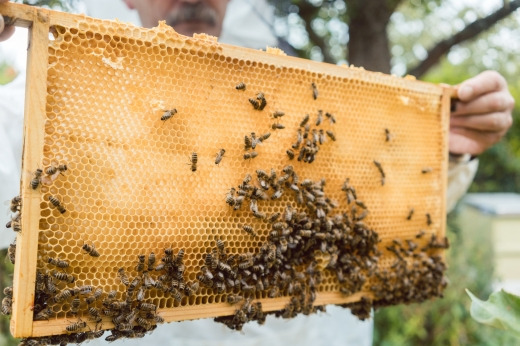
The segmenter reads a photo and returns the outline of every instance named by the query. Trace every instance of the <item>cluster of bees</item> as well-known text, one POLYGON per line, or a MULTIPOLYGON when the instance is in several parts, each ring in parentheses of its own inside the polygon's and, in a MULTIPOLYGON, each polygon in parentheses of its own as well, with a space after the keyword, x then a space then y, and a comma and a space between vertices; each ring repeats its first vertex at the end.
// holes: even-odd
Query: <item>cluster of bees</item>
POLYGON ((415 241, 424 237, 425 232, 421 231, 416 235, 416 239, 406 239, 404 242, 399 239, 394 239, 390 245, 386 246, 386 250, 390 252, 396 257, 391 267, 391 271, 385 269, 379 270, 375 273, 375 284, 370 287, 374 295, 375 302, 374 306, 378 307, 400 303, 421 302, 429 298, 442 296, 442 291, 446 287, 447 283, 444 276, 446 266, 441 256, 433 254, 431 250, 447 249, 449 245, 447 238, 439 240, 434 233, 427 243, 422 247, 415 241))
MULTIPOLYGON (((314 306, 317 287, 322 281, 322 271, 317 266, 325 260, 324 272, 337 276, 341 292, 347 295, 360 291, 367 280, 366 276, 373 274, 380 254, 376 247, 379 242, 377 234, 362 222, 368 212, 363 202, 357 199, 354 188, 344 184, 347 197, 352 207, 349 213, 330 215, 337 206, 324 192, 325 179, 315 182, 309 179, 300 180, 293 166, 283 167, 280 177, 272 168, 270 173, 257 169, 255 182, 249 173, 237 188, 232 188, 226 197, 226 203, 237 211, 247 201, 253 216, 270 225, 268 240, 261 245, 258 253, 227 254, 223 241, 217 241, 217 247, 207 254, 198 278, 202 285, 218 294, 228 293, 227 300, 229 304, 240 304, 234 315, 215 318, 233 330, 240 330, 244 323, 254 320, 262 324, 267 313, 284 318, 291 318, 300 313, 309 314, 324 308, 314 306), (291 298, 283 310, 266 313, 261 311, 261 305, 254 305, 251 300, 259 294, 272 298, 287 296, 291 298), (288 203, 284 211, 267 216, 258 209, 261 202, 280 198, 284 194, 289 194, 295 203, 288 203), (269 190, 273 191, 269 197, 269 190)), ((252 237, 258 236, 251 225, 243 225, 244 230, 252 237)))
MULTIPOLYGON (((311 116, 307 113, 300 123, 296 136, 296 142, 291 145, 291 148, 285 152, 291 161, 296 155, 295 151, 299 150, 297 160, 308 163, 312 163, 315 159, 321 145, 327 141, 327 137, 333 141, 337 141, 335 135, 331 130, 316 129, 316 128, 311 129, 309 122, 311 116)), ((316 121, 315 123, 316 127, 320 126, 322 123, 324 118, 322 110, 318 110, 316 121)), ((325 115, 329 120, 332 125, 336 122, 334 115, 326 111, 325 115)))
MULTIPOLYGON (((148 256, 139 254, 134 270, 138 274, 133 278, 128 275, 124 268, 119 268, 118 277, 126 289, 122 295, 123 299, 117 299, 117 290, 105 294, 101 288, 96 289, 89 285, 59 289, 56 279, 68 285, 74 283, 74 276, 53 270, 45 273, 37 271, 34 320, 47 320, 53 316, 52 306, 56 304, 70 304, 69 313, 79 319, 65 327, 66 334, 47 337, 23 339, 26 345, 37 345, 69 343, 79 343, 83 341, 101 337, 103 335, 102 324, 108 317, 115 327, 108 330, 112 333, 106 337, 106 341, 114 341, 120 338, 139 338, 152 331, 156 328, 158 323, 163 323, 164 319, 157 314, 157 306, 145 300, 148 291, 154 289, 162 292, 167 296, 172 296, 175 301, 180 303, 183 297, 189 297, 198 292, 200 284, 196 281, 189 283, 184 281, 184 249, 179 250, 177 254, 170 248, 166 248, 163 257, 158 261, 152 251, 148 256), (91 331, 87 320, 95 324, 95 329, 91 331)), ((68 261, 52 258, 48 258, 46 262, 51 266, 64 270, 70 267, 68 261)), ((84 245, 83 249, 91 256, 96 257, 100 255, 92 246, 84 245)))

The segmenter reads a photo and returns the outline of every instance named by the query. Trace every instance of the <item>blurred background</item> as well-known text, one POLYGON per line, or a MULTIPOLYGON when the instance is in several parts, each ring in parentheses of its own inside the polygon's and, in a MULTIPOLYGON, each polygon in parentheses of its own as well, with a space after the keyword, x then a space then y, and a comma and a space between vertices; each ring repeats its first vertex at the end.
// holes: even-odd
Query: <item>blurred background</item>
MULTIPOLYGON (((470 300, 463 290, 468 287, 476 296, 485 299, 495 290, 502 287, 520 296, 520 122, 520 59, 520 0, 369 0, 230 0, 221 42, 233 42, 251 48, 265 48, 266 43, 273 46, 279 45, 301 57, 336 64, 351 64, 371 70, 403 76, 409 74, 428 82, 456 84, 487 69, 497 70, 505 77, 516 103, 513 126, 504 140, 480 156, 479 170, 467 196, 448 217, 448 237, 452 243, 447 255, 449 285, 443 298, 418 304, 385 308, 375 312, 375 326, 374 345, 514 345, 520 342, 509 334, 478 323, 471 319, 469 311, 470 300)), ((117 19, 139 25, 137 14, 128 10, 121 0, 42 0, 23 2, 108 19, 117 19)), ((27 31, 18 28, 15 36, 0 45, 0 84, 8 83, 24 70, 26 61, 27 31)), ((0 249, 0 289, 12 283, 12 266, 4 259, 6 251, 0 249)), ((0 345, 17 344, 9 336, 7 318, 0 315, 0 345)))

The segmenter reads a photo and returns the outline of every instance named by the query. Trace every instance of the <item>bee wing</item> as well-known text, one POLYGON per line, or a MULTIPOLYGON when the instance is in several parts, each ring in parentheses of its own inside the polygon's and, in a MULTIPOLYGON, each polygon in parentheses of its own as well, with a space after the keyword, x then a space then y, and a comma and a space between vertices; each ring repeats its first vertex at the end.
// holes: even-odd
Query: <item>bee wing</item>
POLYGON ((40 182, 45 185, 50 185, 57 179, 61 172, 59 171, 58 171, 52 175, 42 175, 40 178, 40 182))

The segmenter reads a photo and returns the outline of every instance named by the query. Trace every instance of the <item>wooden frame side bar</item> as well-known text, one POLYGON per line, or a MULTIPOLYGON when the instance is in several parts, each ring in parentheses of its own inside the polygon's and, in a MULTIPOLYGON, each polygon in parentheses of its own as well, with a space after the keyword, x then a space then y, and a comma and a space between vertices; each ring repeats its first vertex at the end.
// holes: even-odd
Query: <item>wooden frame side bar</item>
MULTIPOLYGON (((22 205, 23 211, 21 215, 22 232, 17 237, 17 246, 13 284, 13 313, 10 327, 13 337, 28 337, 32 335, 33 323, 33 317, 39 225, 39 216, 41 193, 39 189, 33 190, 30 183, 33 177, 30 173, 35 171, 39 166, 41 161, 44 135, 44 122, 46 109, 48 53, 49 37, 49 11, 30 8, 34 11, 24 11, 25 17, 14 21, 18 23, 25 23, 32 18, 33 22, 29 27, 29 47, 28 52, 24 123, 24 138, 21 185, 22 205), (28 124, 31 124, 30 131, 28 124)), ((4 11, 4 7, 0 7, 0 11, 4 11)), ((9 4, 16 8, 15 4, 9 4)))

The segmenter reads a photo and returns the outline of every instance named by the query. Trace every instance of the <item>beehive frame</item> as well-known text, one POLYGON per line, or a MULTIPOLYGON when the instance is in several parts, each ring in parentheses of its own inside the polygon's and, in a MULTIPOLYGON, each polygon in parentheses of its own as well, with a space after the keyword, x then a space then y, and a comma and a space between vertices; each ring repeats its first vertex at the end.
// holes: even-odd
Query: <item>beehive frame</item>
MULTIPOLYGON (((123 267, 131 271, 138 255, 160 254, 173 243, 182 244, 188 259, 187 271, 192 279, 216 239, 225 239, 231 252, 241 249, 255 251, 268 236, 269 229, 244 210, 235 211, 224 203, 226 192, 240 184, 247 173, 253 174, 258 169, 280 171, 290 163, 301 177, 317 181, 325 176, 327 195, 344 207, 345 198, 340 186, 347 177, 371 210, 365 222, 378 232, 383 245, 396 238, 412 238, 422 229, 440 238, 444 236, 449 108, 453 88, 356 69, 335 66, 285 56, 276 50, 265 52, 224 45, 205 35, 184 37, 163 24, 151 29, 9 3, 0 5, 0 14, 14 19, 14 25, 28 27, 30 32, 24 130, 24 147, 21 189, 23 212, 21 216, 22 231, 17 240, 11 332, 16 337, 42 336, 63 333, 70 320, 66 310, 57 318, 34 322, 31 310, 34 301, 36 269, 45 266, 45 256, 65 257, 76 264, 73 270, 83 284, 104 282, 103 290, 122 286, 117 280, 117 269, 123 267), (286 154, 305 115, 310 114, 313 128, 334 131, 336 142, 329 137, 312 164, 290 160, 286 154), (66 163, 70 170, 54 177, 52 182, 36 189, 30 188, 35 169, 66 163), (244 137, 255 131, 259 135, 268 131, 272 136, 257 148, 258 157, 244 161, 244 137), (82 71, 85 85, 91 81, 99 87, 108 82, 110 88, 98 90, 63 82, 82 71), (95 245, 102 255, 96 260, 81 252, 84 243, 95 245), (68 212, 61 214, 48 200, 49 195, 58 195, 68 212), (239 229, 245 224, 253 224, 260 235, 254 240, 239 229), (324 116, 322 127, 314 124, 319 110, 332 113, 337 123, 324 116), (252 105, 261 91, 268 103, 264 110, 256 110, 252 105), (103 243, 120 244, 119 250, 110 252, 115 260, 108 260, 103 243), (198 152, 198 167, 194 173, 190 168, 190 154, 198 152), (224 147, 227 151, 219 165, 215 165, 215 154, 224 147), (178 111, 166 120, 164 111, 174 108, 178 111), (284 118, 274 119, 272 113, 284 110, 284 118), (235 88, 241 81, 247 85, 244 91, 235 88), (272 124, 284 124, 285 129, 273 129, 272 124), (380 162, 385 173, 380 172, 374 161, 380 162), (102 272, 100 280, 94 277, 96 271, 102 272), (412 208, 416 216, 407 219, 412 208), (106 127, 95 127, 103 121, 106 127), (111 113, 100 114, 100 109, 111 113)), ((192 303, 174 304, 162 302, 161 316, 167 321, 231 315, 236 309, 207 290, 192 303)), ((367 291, 345 296, 334 290, 335 285, 330 279, 316 297, 315 305, 342 304, 358 301, 367 291)), ((265 311, 280 310, 288 303, 289 297, 267 298, 259 297, 265 311)), ((265 208, 268 212, 282 211, 288 200, 279 203, 265 208)), ((384 252, 380 263, 390 264, 389 255, 384 252)), ((156 302, 165 300, 155 295, 156 302)))

